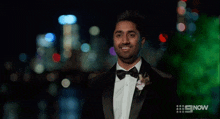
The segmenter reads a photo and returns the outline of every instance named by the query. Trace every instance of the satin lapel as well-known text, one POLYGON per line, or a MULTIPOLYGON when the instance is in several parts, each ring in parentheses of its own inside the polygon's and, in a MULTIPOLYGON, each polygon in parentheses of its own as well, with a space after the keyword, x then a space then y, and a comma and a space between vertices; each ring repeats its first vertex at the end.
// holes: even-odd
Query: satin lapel
POLYGON ((103 91, 102 98, 103 109, 105 117, 105 119, 114 119, 113 103, 113 95, 114 91, 115 75, 116 65, 114 65, 106 75, 106 77, 105 75, 106 79, 102 79, 106 81, 105 86, 106 84, 106 86, 103 91))
MULTIPOLYGON (((137 119, 139 115, 139 113, 141 110, 146 97, 148 91, 147 88, 149 87, 145 86, 143 90, 140 92, 136 87, 135 90, 132 102, 131 109, 129 117, 129 119, 137 119)), ((142 64, 140 69, 140 73, 143 74, 146 72, 150 72, 150 66, 142 57, 142 64)))

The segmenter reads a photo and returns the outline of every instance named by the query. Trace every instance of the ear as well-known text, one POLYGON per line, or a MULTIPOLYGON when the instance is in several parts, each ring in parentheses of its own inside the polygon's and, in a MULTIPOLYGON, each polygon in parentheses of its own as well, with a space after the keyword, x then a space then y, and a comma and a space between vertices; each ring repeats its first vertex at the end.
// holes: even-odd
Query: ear
POLYGON ((147 38, 143 37, 142 36, 141 47, 143 47, 146 39, 147 38))

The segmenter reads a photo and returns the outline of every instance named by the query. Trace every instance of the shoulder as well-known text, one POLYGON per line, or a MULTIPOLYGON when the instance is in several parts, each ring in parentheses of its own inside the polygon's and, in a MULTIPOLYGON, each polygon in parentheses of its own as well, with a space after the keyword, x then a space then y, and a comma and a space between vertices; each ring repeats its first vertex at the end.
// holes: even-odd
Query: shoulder
POLYGON ((169 87, 172 88, 170 87, 176 88, 177 86, 177 79, 175 78, 176 77, 168 73, 166 73, 154 67, 151 67, 151 68, 155 75, 158 75, 156 76, 155 77, 159 84, 163 85, 162 86, 169 87))
POLYGON ((167 78, 170 79, 174 77, 172 75, 161 71, 154 67, 151 67, 153 71, 154 71, 163 78, 167 78))

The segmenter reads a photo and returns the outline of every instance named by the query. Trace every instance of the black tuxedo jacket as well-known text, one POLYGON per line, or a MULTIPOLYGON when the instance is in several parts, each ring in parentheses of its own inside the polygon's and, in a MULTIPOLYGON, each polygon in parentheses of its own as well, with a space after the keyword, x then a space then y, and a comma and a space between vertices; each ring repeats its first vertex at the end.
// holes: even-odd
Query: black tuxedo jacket
MULTIPOLYGON (((140 94, 140 96, 136 87, 133 98, 130 112, 129 119, 155 119, 153 118, 161 119, 165 118, 170 119, 176 118, 176 105, 180 103, 176 91, 176 80, 170 75, 168 75, 152 67, 142 58, 142 64, 140 69, 140 73, 143 74, 146 72, 149 76, 152 84, 146 85, 140 94)), ((90 84, 89 82, 90 87, 88 88, 87 95, 82 111, 81 119, 114 119, 113 102, 114 85, 115 81, 116 71, 116 63, 109 71, 91 80, 90 84)))

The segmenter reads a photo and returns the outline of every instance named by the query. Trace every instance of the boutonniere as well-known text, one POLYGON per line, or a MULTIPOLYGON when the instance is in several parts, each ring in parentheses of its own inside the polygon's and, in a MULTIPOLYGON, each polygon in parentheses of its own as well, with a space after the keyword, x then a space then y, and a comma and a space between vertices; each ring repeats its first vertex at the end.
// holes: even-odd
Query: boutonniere
POLYGON ((139 91, 139 96, 141 92, 146 85, 149 85, 153 83, 149 81, 151 80, 150 79, 149 75, 147 75, 146 71, 144 75, 140 74, 139 75, 139 79, 136 85, 136 87, 137 87, 139 91))

